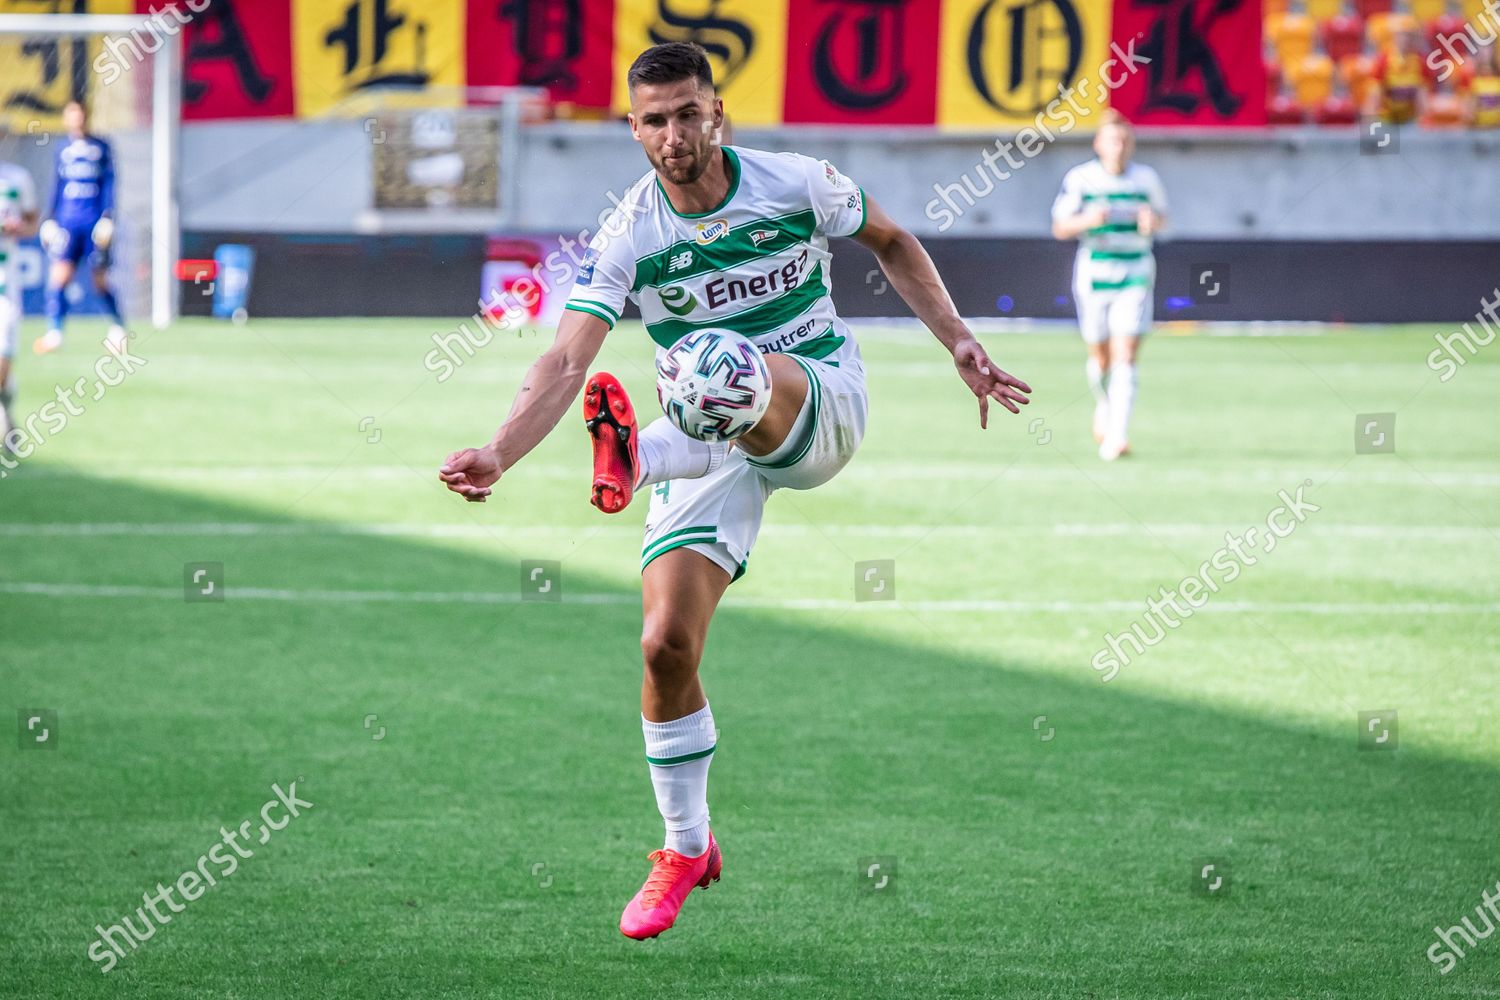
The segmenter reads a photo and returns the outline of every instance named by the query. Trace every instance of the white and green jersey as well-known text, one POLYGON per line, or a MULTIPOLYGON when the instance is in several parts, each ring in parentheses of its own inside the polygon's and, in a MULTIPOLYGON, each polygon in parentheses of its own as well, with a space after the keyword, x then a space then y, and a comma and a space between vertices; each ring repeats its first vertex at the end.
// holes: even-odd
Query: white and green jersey
POLYGON ((854 236, 865 224, 864 192, 827 162, 794 153, 776 153, 727 146, 722 148, 731 183, 724 201, 714 209, 694 215, 676 212, 652 170, 630 188, 589 246, 565 308, 591 313, 615 325, 627 297, 638 305, 650 337, 662 351, 693 330, 710 327, 733 330, 747 336, 765 352, 786 352, 835 364, 860 358, 852 334, 832 308, 829 236, 854 236))
POLYGON ((1097 158, 1068 170, 1052 210, 1053 220, 1066 218, 1097 206, 1105 206, 1110 216, 1106 224, 1081 234, 1075 264, 1075 288, 1080 291, 1105 292, 1152 285, 1155 274, 1152 237, 1141 233, 1136 222, 1141 208, 1149 206, 1157 213, 1165 216, 1168 202, 1158 174, 1148 166, 1131 162, 1120 175, 1111 174, 1097 158))
MULTIPOLYGON (((13 219, 17 221, 38 209, 35 185, 29 172, 15 164, 0 161, 0 222, 13 219)), ((21 292, 17 254, 17 240, 13 237, 0 234, 0 294, 19 302, 21 292)))

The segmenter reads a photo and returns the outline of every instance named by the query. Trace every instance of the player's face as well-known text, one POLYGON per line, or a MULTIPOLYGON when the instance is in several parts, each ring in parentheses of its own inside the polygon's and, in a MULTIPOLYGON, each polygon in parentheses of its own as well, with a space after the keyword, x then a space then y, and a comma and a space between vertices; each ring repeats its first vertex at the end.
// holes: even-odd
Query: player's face
POLYGON ((632 90, 632 111, 629 118, 635 138, 641 143, 652 166, 661 176, 678 185, 693 184, 704 173, 712 159, 714 136, 723 121, 722 102, 709 87, 702 86, 696 78, 665 84, 640 84, 632 90))
POLYGON ((77 137, 85 134, 86 126, 86 114, 82 106, 76 103, 69 103, 64 109, 62 119, 65 128, 71 136, 77 137))
POLYGON ((1094 140, 1094 150, 1106 169, 1114 173, 1123 171, 1133 152, 1133 135, 1130 129, 1117 125, 1107 125, 1099 128, 1094 140))

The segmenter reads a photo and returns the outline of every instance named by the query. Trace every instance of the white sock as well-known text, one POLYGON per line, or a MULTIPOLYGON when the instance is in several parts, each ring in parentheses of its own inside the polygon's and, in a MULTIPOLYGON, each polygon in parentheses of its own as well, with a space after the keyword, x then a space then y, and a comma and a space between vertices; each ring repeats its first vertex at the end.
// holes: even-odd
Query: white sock
POLYGON ((1137 390, 1138 380, 1137 367, 1132 363, 1112 365, 1110 373, 1108 393, 1110 411, 1109 418, 1109 438, 1119 441, 1128 441, 1128 427, 1137 390))
POLYGON ((684 434, 664 416, 658 418, 638 433, 638 448, 639 476, 635 489, 667 480, 701 477, 718 469, 722 464, 728 449, 727 443, 701 441, 684 434))
POLYGON ((1093 356, 1089 355, 1086 360, 1086 376, 1090 390, 1098 404, 1106 405, 1108 401, 1104 369, 1093 356))
POLYGON ((659 723, 641 719, 653 786, 666 831, 665 847, 690 857, 700 856, 708 849, 709 817, 707 801, 707 776, 717 738, 710 706, 706 705, 699 711, 683 718, 659 723))

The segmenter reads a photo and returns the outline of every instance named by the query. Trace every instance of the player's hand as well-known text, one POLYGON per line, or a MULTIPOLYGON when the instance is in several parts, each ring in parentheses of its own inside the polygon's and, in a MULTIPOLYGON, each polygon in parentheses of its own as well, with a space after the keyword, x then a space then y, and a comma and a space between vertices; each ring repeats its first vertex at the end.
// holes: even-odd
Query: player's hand
POLYGON ((1104 206, 1096 206, 1083 212, 1082 217, 1086 230, 1097 229, 1107 224, 1111 218, 1108 208, 1104 206))
POLYGON ((60 239, 66 239, 65 235, 59 224, 54 219, 47 219, 41 223, 38 233, 39 242, 50 251, 54 252, 59 243, 60 239))
POLYGON ((451 453, 437 475, 446 484, 448 489, 464 497, 468 502, 483 502, 492 493, 491 486, 501 478, 502 470, 497 456, 491 447, 470 448, 451 453))
POLYGON ((981 428, 987 428, 989 402, 992 398, 1013 413, 1019 413, 1019 406, 1029 404, 1028 394, 1032 391, 1027 384, 1003 371, 993 363, 977 340, 971 337, 956 346, 953 353, 955 365, 961 378, 978 399, 981 428))
POLYGON ((101 250, 107 248, 111 242, 114 228, 112 220, 107 217, 102 217, 94 224, 91 235, 93 243, 101 250))
POLYGON ((1151 236, 1160 229, 1159 216, 1149 207, 1142 207, 1137 216, 1137 228, 1142 235, 1151 236))

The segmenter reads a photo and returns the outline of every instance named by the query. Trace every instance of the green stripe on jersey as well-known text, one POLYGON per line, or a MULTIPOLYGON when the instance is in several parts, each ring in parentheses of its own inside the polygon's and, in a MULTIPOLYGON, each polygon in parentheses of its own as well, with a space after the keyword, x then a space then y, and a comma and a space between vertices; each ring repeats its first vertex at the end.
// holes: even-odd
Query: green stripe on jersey
POLYGON ((699 323, 680 319, 669 319, 647 324, 647 332, 656 343, 663 347, 670 347, 690 332, 704 328, 727 329, 752 338, 775 330, 810 309, 828 293, 822 280, 822 261, 793 289, 777 298, 727 316, 706 318, 699 323))
POLYGON ((1082 196, 1084 201, 1095 200, 1126 201, 1148 201, 1149 197, 1145 192, 1125 191, 1098 193, 1086 193, 1082 196))
POLYGON ((1090 250, 1090 256, 1091 260, 1115 260, 1119 261, 1138 260, 1146 256, 1147 250, 1090 250))
POLYGON ((1131 287, 1144 287, 1149 286, 1150 282, 1146 276, 1133 276, 1117 281, 1092 280, 1091 285, 1092 290, 1099 291, 1106 291, 1119 290, 1131 287))
POLYGON ((1138 232, 1138 223, 1133 222, 1107 223, 1101 226, 1092 228, 1088 230, 1089 234, 1118 233, 1134 233, 1138 232))
POLYGON ((704 274, 735 267, 789 248, 811 239, 816 223, 813 210, 806 210, 775 218, 754 220, 736 227, 712 243, 703 246, 692 240, 681 240, 664 249, 639 259, 636 264, 636 275, 631 291, 638 291, 644 287, 654 287, 704 274))
POLYGON ((815 338, 804 342, 785 352, 817 360, 822 360, 839 349, 845 342, 845 338, 834 334, 831 325, 824 333, 815 338))

